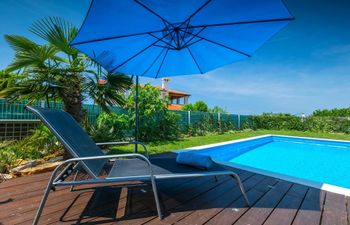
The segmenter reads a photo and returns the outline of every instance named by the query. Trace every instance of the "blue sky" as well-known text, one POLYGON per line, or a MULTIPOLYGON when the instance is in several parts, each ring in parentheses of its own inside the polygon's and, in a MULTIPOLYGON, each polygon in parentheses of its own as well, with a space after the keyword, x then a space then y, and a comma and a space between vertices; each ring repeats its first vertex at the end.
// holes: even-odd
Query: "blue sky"
MULTIPOLYGON (((259 49, 252 58, 226 66, 203 75, 188 76, 171 78, 170 88, 191 93, 190 103, 200 99, 207 102, 209 106, 218 105, 233 113, 250 114, 256 114, 264 112, 286 112, 294 114, 309 113, 318 108, 350 107, 350 0, 288 0, 286 2, 290 10, 296 19, 259 49)), ((33 21, 48 16, 61 16, 80 27, 89 5, 89 0, 0 0, 0 36, 7 34, 19 34, 31 38, 35 38, 27 29, 33 21)), ((11 62, 13 53, 4 40, 0 37, 0 68, 3 68, 11 62)), ((140 82, 150 82, 160 86, 161 80, 148 79, 142 78, 140 82)))

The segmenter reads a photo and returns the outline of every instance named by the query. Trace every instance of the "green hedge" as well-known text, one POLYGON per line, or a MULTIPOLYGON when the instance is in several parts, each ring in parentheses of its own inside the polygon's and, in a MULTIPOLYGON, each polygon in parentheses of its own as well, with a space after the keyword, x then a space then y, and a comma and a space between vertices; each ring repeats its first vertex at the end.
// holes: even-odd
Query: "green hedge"
POLYGON ((304 117, 296 116, 288 114, 281 114, 263 113, 265 114, 250 117, 245 128, 257 129, 278 130, 291 130, 304 131, 323 132, 346 133, 350 133, 350 117, 326 117, 312 116, 304 117))

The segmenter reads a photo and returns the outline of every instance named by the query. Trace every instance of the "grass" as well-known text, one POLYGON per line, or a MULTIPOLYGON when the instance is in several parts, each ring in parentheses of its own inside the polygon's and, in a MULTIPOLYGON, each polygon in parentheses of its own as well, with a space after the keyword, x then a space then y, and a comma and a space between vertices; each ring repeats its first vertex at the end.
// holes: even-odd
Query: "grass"
MULTIPOLYGON (((254 131, 248 130, 246 131, 242 131, 225 134, 215 134, 204 136, 191 137, 187 137, 177 141, 169 141, 153 142, 145 143, 147 147, 150 154, 155 154, 165 152, 197 146, 215 143, 233 140, 252 137, 261 135, 270 134, 297 136, 305 137, 324 138, 329 139, 350 140, 350 135, 337 133, 337 134, 328 133, 306 132, 286 130, 281 130, 277 131, 273 130, 260 130, 254 131)), ((129 153, 133 152, 134 146, 130 145, 129 146, 115 147, 111 149, 111 154, 129 153)))

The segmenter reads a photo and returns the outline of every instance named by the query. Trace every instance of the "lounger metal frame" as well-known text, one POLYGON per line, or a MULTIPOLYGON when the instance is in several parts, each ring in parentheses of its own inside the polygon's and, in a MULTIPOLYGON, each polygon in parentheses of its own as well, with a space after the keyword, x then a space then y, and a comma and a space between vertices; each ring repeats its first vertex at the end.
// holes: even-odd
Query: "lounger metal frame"
MULTIPOLYGON (((48 197, 51 190, 55 190, 55 187, 60 186, 71 186, 71 190, 74 185, 98 184, 109 183, 127 181, 141 181, 150 180, 156 204, 157 211, 160 218, 161 218, 161 213, 158 195, 155 179, 152 168, 152 165, 147 157, 141 154, 124 154, 110 155, 90 157, 86 157, 74 158, 66 160, 61 163, 56 167, 52 173, 36 214, 33 224, 34 225, 38 224, 39 220, 48 197), (116 159, 118 158, 138 158, 146 162, 148 166, 149 170, 149 175, 145 176, 141 176, 108 178, 95 178, 87 180, 83 180, 77 181, 75 176, 73 181, 64 181, 67 177, 62 179, 62 177, 66 171, 70 168, 72 164, 78 165, 81 161, 104 159, 116 159), (62 169, 61 173, 58 172, 62 169)), ((99 145, 116 145, 135 144, 135 142, 120 142, 122 143, 114 142, 109 143, 102 143, 99 145)), ((144 147, 147 153, 147 148, 144 146, 144 147)))
MULTIPOLYGON (((96 145, 115 145, 138 144, 143 146, 146 155, 136 153, 130 154, 105 155, 101 156, 77 157, 64 161, 58 165, 52 173, 33 222, 33 225, 37 225, 50 192, 52 190, 54 191, 56 186, 71 186, 71 191, 75 185, 98 184, 104 184, 127 181, 150 181, 154 196, 158 217, 162 219, 161 209, 158 194, 156 182, 157 179, 164 179, 187 178, 193 177, 216 176, 228 175, 237 181, 241 192, 247 204, 250 205, 250 204, 242 183, 238 175, 232 171, 228 170, 218 171, 198 171, 198 173, 178 174, 154 174, 151 163, 148 157, 147 147, 142 142, 109 142, 105 143, 96 143, 96 145), (102 177, 96 177, 90 170, 86 164, 84 166, 84 161, 93 160, 110 159, 128 159, 131 158, 137 158, 146 162, 149 170, 149 174, 140 176, 112 177, 100 178, 102 177), (81 163, 82 167, 93 179, 76 181, 77 174, 75 174, 73 181, 64 181, 75 171, 76 173, 81 163), (62 172, 58 172, 62 169, 62 172)), ((51 124, 38 114, 45 123, 45 124, 49 126, 55 135, 63 139, 51 124)), ((31 107, 27 107, 30 111, 38 113, 36 109, 31 107)), ((62 143, 73 152, 75 151, 66 143, 62 143)), ((110 184, 105 186, 112 186, 110 184)))

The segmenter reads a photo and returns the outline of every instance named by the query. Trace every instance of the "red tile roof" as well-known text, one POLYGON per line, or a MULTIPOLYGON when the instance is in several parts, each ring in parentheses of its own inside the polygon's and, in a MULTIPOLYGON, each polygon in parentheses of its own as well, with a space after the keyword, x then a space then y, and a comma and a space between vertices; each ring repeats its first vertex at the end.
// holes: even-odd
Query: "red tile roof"
MULTIPOLYGON (((191 96, 191 95, 187 93, 174 90, 167 90, 158 86, 152 86, 154 87, 161 91, 167 92, 169 95, 170 96, 178 97, 185 96, 191 96)), ((146 85, 144 84, 139 85, 142 87, 143 87, 146 85)))

